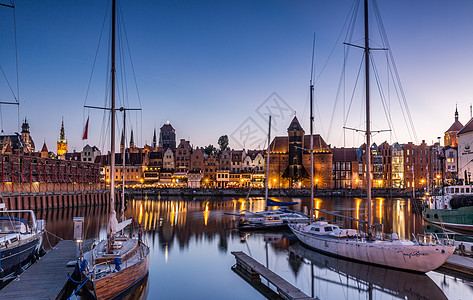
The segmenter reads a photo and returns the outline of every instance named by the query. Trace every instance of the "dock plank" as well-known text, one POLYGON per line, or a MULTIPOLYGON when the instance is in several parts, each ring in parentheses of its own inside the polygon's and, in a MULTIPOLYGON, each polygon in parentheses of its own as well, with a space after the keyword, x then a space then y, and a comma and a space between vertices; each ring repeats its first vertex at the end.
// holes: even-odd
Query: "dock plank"
POLYGON ((75 270, 67 267, 67 262, 71 261, 76 259, 78 253, 77 244, 69 240, 63 240, 56 245, 53 249, 49 251, 37 262, 20 275, 18 279, 12 281, 0 291, 0 299, 13 299, 17 300, 28 299, 55 299, 64 286, 68 278, 66 274, 71 273, 75 270))
POLYGON ((284 279, 255 260, 247 255, 243 252, 239 251, 234 252, 230 252, 235 256, 238 265, 238 263, 242 265, 246 268, 248 268, 257 273, 261 276, 265 278, 269 282, 276 287, 280 295, 281 296, 286 299, 299 299, 304 300, 309 299, 313 299, 304 293, 299 289, 295 287, 284 279))
POLYGON ((472 257, 462 256, 454 254, 444 263, 444 265, 440 268, 445 268, 459 272, 470 275, 473 275, 473 259, 472 257))

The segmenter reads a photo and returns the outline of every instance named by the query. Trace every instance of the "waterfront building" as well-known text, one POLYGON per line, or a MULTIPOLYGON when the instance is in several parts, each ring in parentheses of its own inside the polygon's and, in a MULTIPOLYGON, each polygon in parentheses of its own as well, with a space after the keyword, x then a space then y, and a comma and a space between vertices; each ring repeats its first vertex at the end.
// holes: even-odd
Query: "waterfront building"
POLYGON ((333 155, 332 172, 333 188, 338 189, 354 189, 359 188, 359 183, 358 168, 359 162, 357 156, 356 148, 329 148, 333 155))
POLYGON ((220 159, 219 164, 220 170, 225 170, 229 171, 231 170, 232 162, 232 155, 230 150, 223 150, 220 155, 220 159))
POLYGON ((233 150, 232 148, 231 153, 231 172, 234 173, 238 173, 241 171, 243 163, 243 161, 245 157, 245 151, 243 150, 233 150))
POLYGON ((30 153, 30 154, 35 152, 35 145, 29 131, 29 125, 25 117, 24 123, 23 121, 21 135, 17 133, 10 135, 6 135, 2 133, 0 136, 0 148, 2 153, 9 154, 13 154, 11 153, 17 154, 30 153))
POLYGON ((204 153, 202 148, 196 148, 192 153, 190 159, 190 170, 196 171, 199 170, 203 170, 204 166, 204 153))
POLYGON ((208 187, 215 187, 217 184, 216 177, 217 179, 217 172, 219 169, 219 160, 217 156, 213 154, 207 155, 206 153, 204 156, 204 168, 203 173, 205 186, 208 187))
POLYGON ((446 183, 449 184, 447 183, 455 184, 456 180, 458 177, 458 161, 457 157, 458 151, 458 147, 446 146, 444 147, 445 161, 445 167, 444 172, 446 183))
POLYGON ((458 177, 465 180, 469 183, 470 182, 473 170, 473 118, 468 121, 468 123, 457 133, 458 141, 458 177))
POLYGON ((64 124, 64 120, 62 119, 61 127, 60 132, 60 136, 57 141, 57 155, 60 156, 64 156, 67 152, 67 140, 65 134, 64 124))
POLYGON ((96 159, 101 153, 97 146, 91 146, 87 144, 88 145, 85 145, 81 153, 80 160, 84 162, 91 162, 91 163, 95 162, 96 159))
POLYGON ((160 129, 159 143, 159 147, 161 147, 166 150, 166 149, 170 148, 172 150, 176 149, 176 135, 175 130, 172 125, 168 121, 167 123, 163 125, 160 129))
POLYGON ((458 120, 459 116, 457 108, 456 108, 454 116, 454 122, 450 127, 444 134, 444 146, 458 147, 458 139, 457 134, 463 127, 462 123, 458 120))
POLYGON ((228 170, 218 170, 216 174, 216 180, 218 189, 219 188, 225 188, 228 186, 230 175, 230 171, 228 170))
POLYGON ((163 169, 167 171, 172 171, 175 169, 174 160, 174 154, 171 148, 166 148, 168 149, 164 152, 163 159, 163 169))
POLYGON ((175 151, 175 168, 176 172, 187 172, 191 163, 192 148, 189 141, 184 140, 186 139, 181 139, 179 144, 175 151))
POLYGON ((441 148, 439 141, 435 143, 430 148, 430 155, 429 174, 429 178, 432 183, 431 185, 434 186, 438 186, 442 185, 442 176, 444 168, 443 169, 444 161, 443 163, 444 158, 444 154, 442 146, 441 148))
POLYGON ((390 144, 386 141, 379 145, 379 152, 380 152, 382 156, 383 172, 383 177, 382 179, 383 181, 381 186, 384 188, 390 188, 393 186, 392 179, 392 149, 390 144))
POLYGON ((152 151, 148 152, 148 158, 149 164, 147 165, 155 167, 159 170, 161 170, 163 167, 163 154, 162 149, 158 149, 157 151, 152 151))
POLYGON ((425 142, 423 139, 421 145, 416 145, 411 142, 403 145, 405 162, 404 165, 405 188, 412 188, 419 189, 427 187, 427 175, 429 171, 429 162, 430 154, 429 147, 425 142))
MULTIPOLYGON (((287 129, 288 136, 278 136, 274 138, 269 147, 270 153, 270 159, 269 166, 265 166, 269 171, 269 188, 306 188, 310 187, 310 135, 306 135, 299 122, 295 116, 287 129)), ((329 188, 333 186, 332 181, 332 154, 328 146, 319 134, 313 135, 314 163, 314 184, 321 188, 329 188)))
POLYGON ((196 169, 189 171, 187 174, 187 187, 192 188, 200 188, 201 186, 201 182, 203 178, 203 174, 201 169, 196 169))
POLYGON ((395 188, 399 188, 401 189, 405 187, 404 174, 404 153, 403 146, 396 142, 391 146, 392 148, 392 156, 391 169, 392 187, 395 188))

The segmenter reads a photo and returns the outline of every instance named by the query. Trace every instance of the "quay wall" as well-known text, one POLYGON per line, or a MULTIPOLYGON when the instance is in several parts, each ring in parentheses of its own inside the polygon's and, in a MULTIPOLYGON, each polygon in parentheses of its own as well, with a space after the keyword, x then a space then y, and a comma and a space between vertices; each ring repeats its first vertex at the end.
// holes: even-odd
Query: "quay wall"
MULTIPOLYGON (((128 188, 126 193, 137 197, 144 196, 158 198, 162 196, 214 196, 219 197, 223 196, 230 197, 245 197, 248 195, 252 197, 264 197, 265 193, 264 189, 227 188, 223 189, 213 188, 198 188, 194 189, 190 188, 128 188)), ((314 192, 315 197, 366 197, 366 190, 356 189, 316 189, 314 192)), ((268 192, 269 196, 274 197, 310 197, 310 189, 269 189, 268 192)), ((374 197, 412 197, 412 190, 396 189, 373 189, 372 193, 374 197)), ((422 197, 424 192, 420 190, 416 192, 416 197, 422 197)))
MULTIPOLYGON (((6 204, 7 209, 28 209, 37 210, 75 207, 99 205, 108 205, 110 202, 110 192, 106 190, 99 191, 95 190, 93 191, 75 191, 55 193, 54 192, 42 193, 0 193, 0 203, 2 202, 6 204)), ((119 202, 121 199, 121 194, 116 192, 115 202, 119 202)))

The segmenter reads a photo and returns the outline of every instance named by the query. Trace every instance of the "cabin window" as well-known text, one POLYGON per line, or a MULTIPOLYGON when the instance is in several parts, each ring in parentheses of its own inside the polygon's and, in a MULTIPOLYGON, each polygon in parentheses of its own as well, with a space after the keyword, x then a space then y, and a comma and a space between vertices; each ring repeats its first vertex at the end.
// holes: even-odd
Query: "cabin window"
POLYGON ((325 231, 328 232, 328 231, 332 231, 332 227, 325 227, 325 231))
POLYGON ((461 193, 464 193, 464 188, 461 188, 461 193))
POLYGON ((459 193, 459 188, 455 188, 455 193, 459 193))
POLYGON ((465 192, 468 193, 470 192, 470 189, 468 188, 467 187, 465 192))

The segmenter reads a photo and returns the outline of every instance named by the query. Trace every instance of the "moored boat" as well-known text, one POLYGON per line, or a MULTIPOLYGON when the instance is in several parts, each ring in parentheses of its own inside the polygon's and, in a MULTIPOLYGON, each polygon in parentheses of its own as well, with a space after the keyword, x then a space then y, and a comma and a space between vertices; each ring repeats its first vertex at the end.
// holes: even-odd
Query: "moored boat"
POLYGON ((24 268, 33 261, 38 258, 45 226, 44 220, 36 220, 33 210, 5 210, 5 203, 0 203, 0 280, 4 281, 10 279, 17 273, 21 273, 24 268))
MULTIPOLYGON (((371 187, 372 183, 371 172, 371 154, 370 93, 370 53, 372 49, 370 45, 368 15, 368 0, 364 0, 364 27, 365 37, 364 46, 354 46, 364 49, 365 71, 365 105, 366 127, 365 131, 366 139, 366 178, 367 200, 367 221, 341 216, 355 221, 366 226, 366 232, 360 234, 354 229, 341 229, 336 225, 323 221, 316 221, 306 225, 289 225, 292 231, 302 243, 313 249, 333 255, 366 263, 405 270, 425 273, 441 266, 453 254, 455 247, 441 244, 435 236, 425 236, 421 239, 409 240, 400 240, 396 233, 392 233, 388 237, 375 235, 373 221, 371 215, 371 187)), ((312 79, 311 77, 310 92, 312 108, 312 79)), ((311 110, 311 127, 313 122, 313 115, 311 110)), ((313 185, 313 175, 311 174, 311 185, 313 185)), ((314 151, 311 144, 311 153, 314 151)), ((310 202, 313 204, 313 197, 310 202)))
POLYGON ((425 200, 422 212, 423 219, 434 224, 457 230, 473 232, 473 186, 467 185, 455 185, 453 186, 446 186, 441 189, 436 191, 425 200))
MULTIPOLYGON (((142 239, 143 235, 140 230, 136 235, 132 228, 128 237, 124 235, 124 229, 132 223, 131 219, 125 220, 124 213, 124 194, 123 192, 121 207, 121 223, 118 222, 115 210, 115 185, 114 181, 115 177, 115 117, 116 112, 115 101, 115 84, 116 78, 115 69, 115 51, 116 19, 116 0, 112 0, 111 59, 111 108, 103 108, 111 112, 110 149, 110 173, 112 180, 110 184, 110 212, 107 229, 107 239, 100 241, 96 247, 83 254, 80 265, 82 277, 82 281, 81 285, 85 285, 90 292, 98 299, 111 299, 120 295, 129 290, 147 276, 149 268, 149 257, 150 253, 149 248, 142 239)), ((123 108, 119 110, 127 110, 123 108)))

